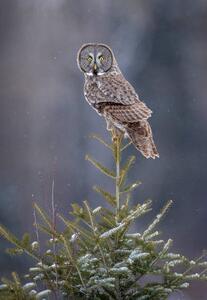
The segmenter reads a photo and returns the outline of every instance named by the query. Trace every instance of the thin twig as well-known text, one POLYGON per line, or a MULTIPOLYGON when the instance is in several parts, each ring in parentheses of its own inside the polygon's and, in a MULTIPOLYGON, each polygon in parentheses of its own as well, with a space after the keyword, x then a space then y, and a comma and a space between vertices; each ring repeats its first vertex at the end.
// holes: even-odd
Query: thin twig
POLYGON ((38 241, 39 251, 40 249, 40 245, 39 232, 37 223, 37 219, 36 212, 35 208, 33 208, 34 223, 36 237, 37 243, 38 241))
MULTIPOLYGON (((54 265, 55 263, 55 280, 57 290, 58 288, 58 279, 57 262, 57 257, 56 240, 55 236, 56 226, 56 210, 54 196, 54 180, 53 178, 52 185, 52 191, 51 195, 52 201, 52 221, 53 229, 52 227, 53 233, 52 237, 53 239, 53 249, 55 260, 54 265)), ((55 299, 59 299, 57 297, 56 291, 55 294, 55 299)))
MULTIPOLYGON (((34 220, 34 225, 35 229, 36 237, 39 247, 39 253, 40 251, 40 243, 39 232, 38 228, 36 212, 36 207, 34 203, 33 208, 34 208, 33 212, 34 220)), ((54 293, 54 294, 57 300, 55 289, 54 289, 52 284, 50 282, 51 280, 49 275, 47 271, 43 269, 43 271, 48 280, 49 286, 54 293)), ((42 266, 43 264, 43 260, 40 255, 39 259, 36 258, 41 264, 42 266)), ((33 257, 34 259, 35 257, 31 254, 33 253, 28 252, 26 250, 24 251, 28 253, 27 254, 33 257)))

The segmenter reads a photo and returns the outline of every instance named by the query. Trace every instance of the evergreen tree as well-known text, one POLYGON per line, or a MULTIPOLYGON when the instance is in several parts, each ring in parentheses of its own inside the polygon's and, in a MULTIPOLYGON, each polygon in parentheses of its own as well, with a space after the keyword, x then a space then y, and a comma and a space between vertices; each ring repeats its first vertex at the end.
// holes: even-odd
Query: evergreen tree
POLYGON ((166 213, 173 202, 168 201, 161 211, 143 231, 133 232, 134 224, 142 216, 148 213, 152 209, 150 200, 132 205, 130 201, 132 191, 140 185, 139 180, 128 185, 126 182, 128 171, 135 161, 135 156, 129 156, 125 163, 121 163, 121 154, 130 144, 123 145, 122 136, 113 136, 111 145, 99 137, 95 135, 93 137, 104 145, 107 149, 111 151, 114 159, 114 170, 108 169, 89 155, 85 157, 94 166, 114 182, 114 194, 101 187, 94 186, 95 191, 103 196, 108 205, 104 207, 99 206, 92 208, 88 202, 84 200, 81 206, 76 203, 72 204, 70 217, 63 216, 55 212, 54 197, 52 201, 53 213, 51 217, 35 203, 34 209, 36 240, 31 242, 29 235, 25 234, 21 240, 17 239, 14 235, 2 226, 0 226, 0 234, 15 246, 7 251, 11 254, 21 254, 26 253, 34 259, 34 266, 30 268, 25 276, 26 283, 22 284, 16 273, 12 273, 12 280, 3 278, 0 287, 0 299, 16 300, 49 299, 51 294, 57 299, 115 299, 119 300, 123 299, 156 300, 167 299, 169 295, 178 290, 188 288, 190 282, 195 279, 206 280, 207 263, 204 252, 198 259, 190 260, 180 254, 171 252, 172 240, 163 241, 160 237, 160 233, 157 227, 160 221, 166 213), (47 234, 47 245, 44 250, 40 249, 39 234, 40 230, 47 234), (57 218, 64 223, 65 229, 60 232, 55 225, 57 218))

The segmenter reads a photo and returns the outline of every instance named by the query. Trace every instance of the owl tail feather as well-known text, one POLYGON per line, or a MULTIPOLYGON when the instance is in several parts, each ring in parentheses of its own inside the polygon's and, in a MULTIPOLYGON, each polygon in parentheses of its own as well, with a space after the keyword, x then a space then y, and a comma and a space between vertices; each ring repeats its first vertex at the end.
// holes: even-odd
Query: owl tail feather
POLYGON ((159 157, 159 154, 157 150, 154 142, 151 128, 147 120, 143 120, 135 123, 128 123, 126 127, 126 132, 129 137, 136 148, 147 158, 151 158, 156 159, 154 158, 159 157))

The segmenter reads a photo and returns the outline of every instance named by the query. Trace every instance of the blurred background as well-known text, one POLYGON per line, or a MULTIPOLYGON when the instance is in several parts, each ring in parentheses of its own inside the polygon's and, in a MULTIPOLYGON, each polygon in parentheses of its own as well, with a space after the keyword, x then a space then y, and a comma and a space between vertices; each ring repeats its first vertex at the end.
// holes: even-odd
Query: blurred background
MULTIPOLYGON (((108 139, 104 121, 87 104, 83 95, 83 77, 76 65, 76 54, 82 43, 99 41, 110 45, 125 76, 136 89, 140 97, 154 112, 150 121, 153 129, 155 141, 160 153, 160 160, 146 160, 131 146, 127 151, 137 156, 137 161, 131 173, 131 179, 140 179, 143 183, 134 195, 134 201, 142 201, 146 198, 153 198, 154 210, 149 217, 137 224, 140 229, 155 215, 168 199, 174 199, 174 205, 160 226, 165 238, 174 238, 174 250, 190 257, 197 257, 207 246, 206 228, 207 224, 207 87, 207 2, 203 0, 174 1, 156 0, 118 0, 114 1, 88 0, 1 0, 0 5, 0 156, 0 223, 6 226, 19 237, 26 231, 31 232, 34 237, 32 204, 34 200, 48 210, 51 211, 51 190, 53 178, 55 183, 55 199, 58 211, 66 215, 72 202, 88 199, 93 206, 104 202, 92 190, 93 184, 100 184, 107 189, 108 181, 85 160, 85 154, 89 153, 110 167, 113 162, 110 152, 88 137, 93 131, 108 139)), ((10 245, 0 238, 0 277, 15 270, 22 274, 32 262, 26 258, 11 257, 3 251, 10 245)), ((193 283, 189 290, 175 294, 171 299, 207 299, 207 283, 193 283)))

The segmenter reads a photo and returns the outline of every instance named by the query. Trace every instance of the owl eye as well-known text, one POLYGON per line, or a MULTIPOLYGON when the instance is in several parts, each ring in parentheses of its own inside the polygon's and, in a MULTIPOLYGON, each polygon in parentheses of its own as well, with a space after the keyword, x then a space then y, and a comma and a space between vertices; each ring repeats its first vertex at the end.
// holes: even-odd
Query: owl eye
POLYGON ((103 62, 104 61, 104 57, 105 56, 101 55, 99 57, 100 62, 103 62))
POLYGON ((87 58, 88 62, 90 62, 91 63, 93 59, 92 56, 89 55, 87 58))

